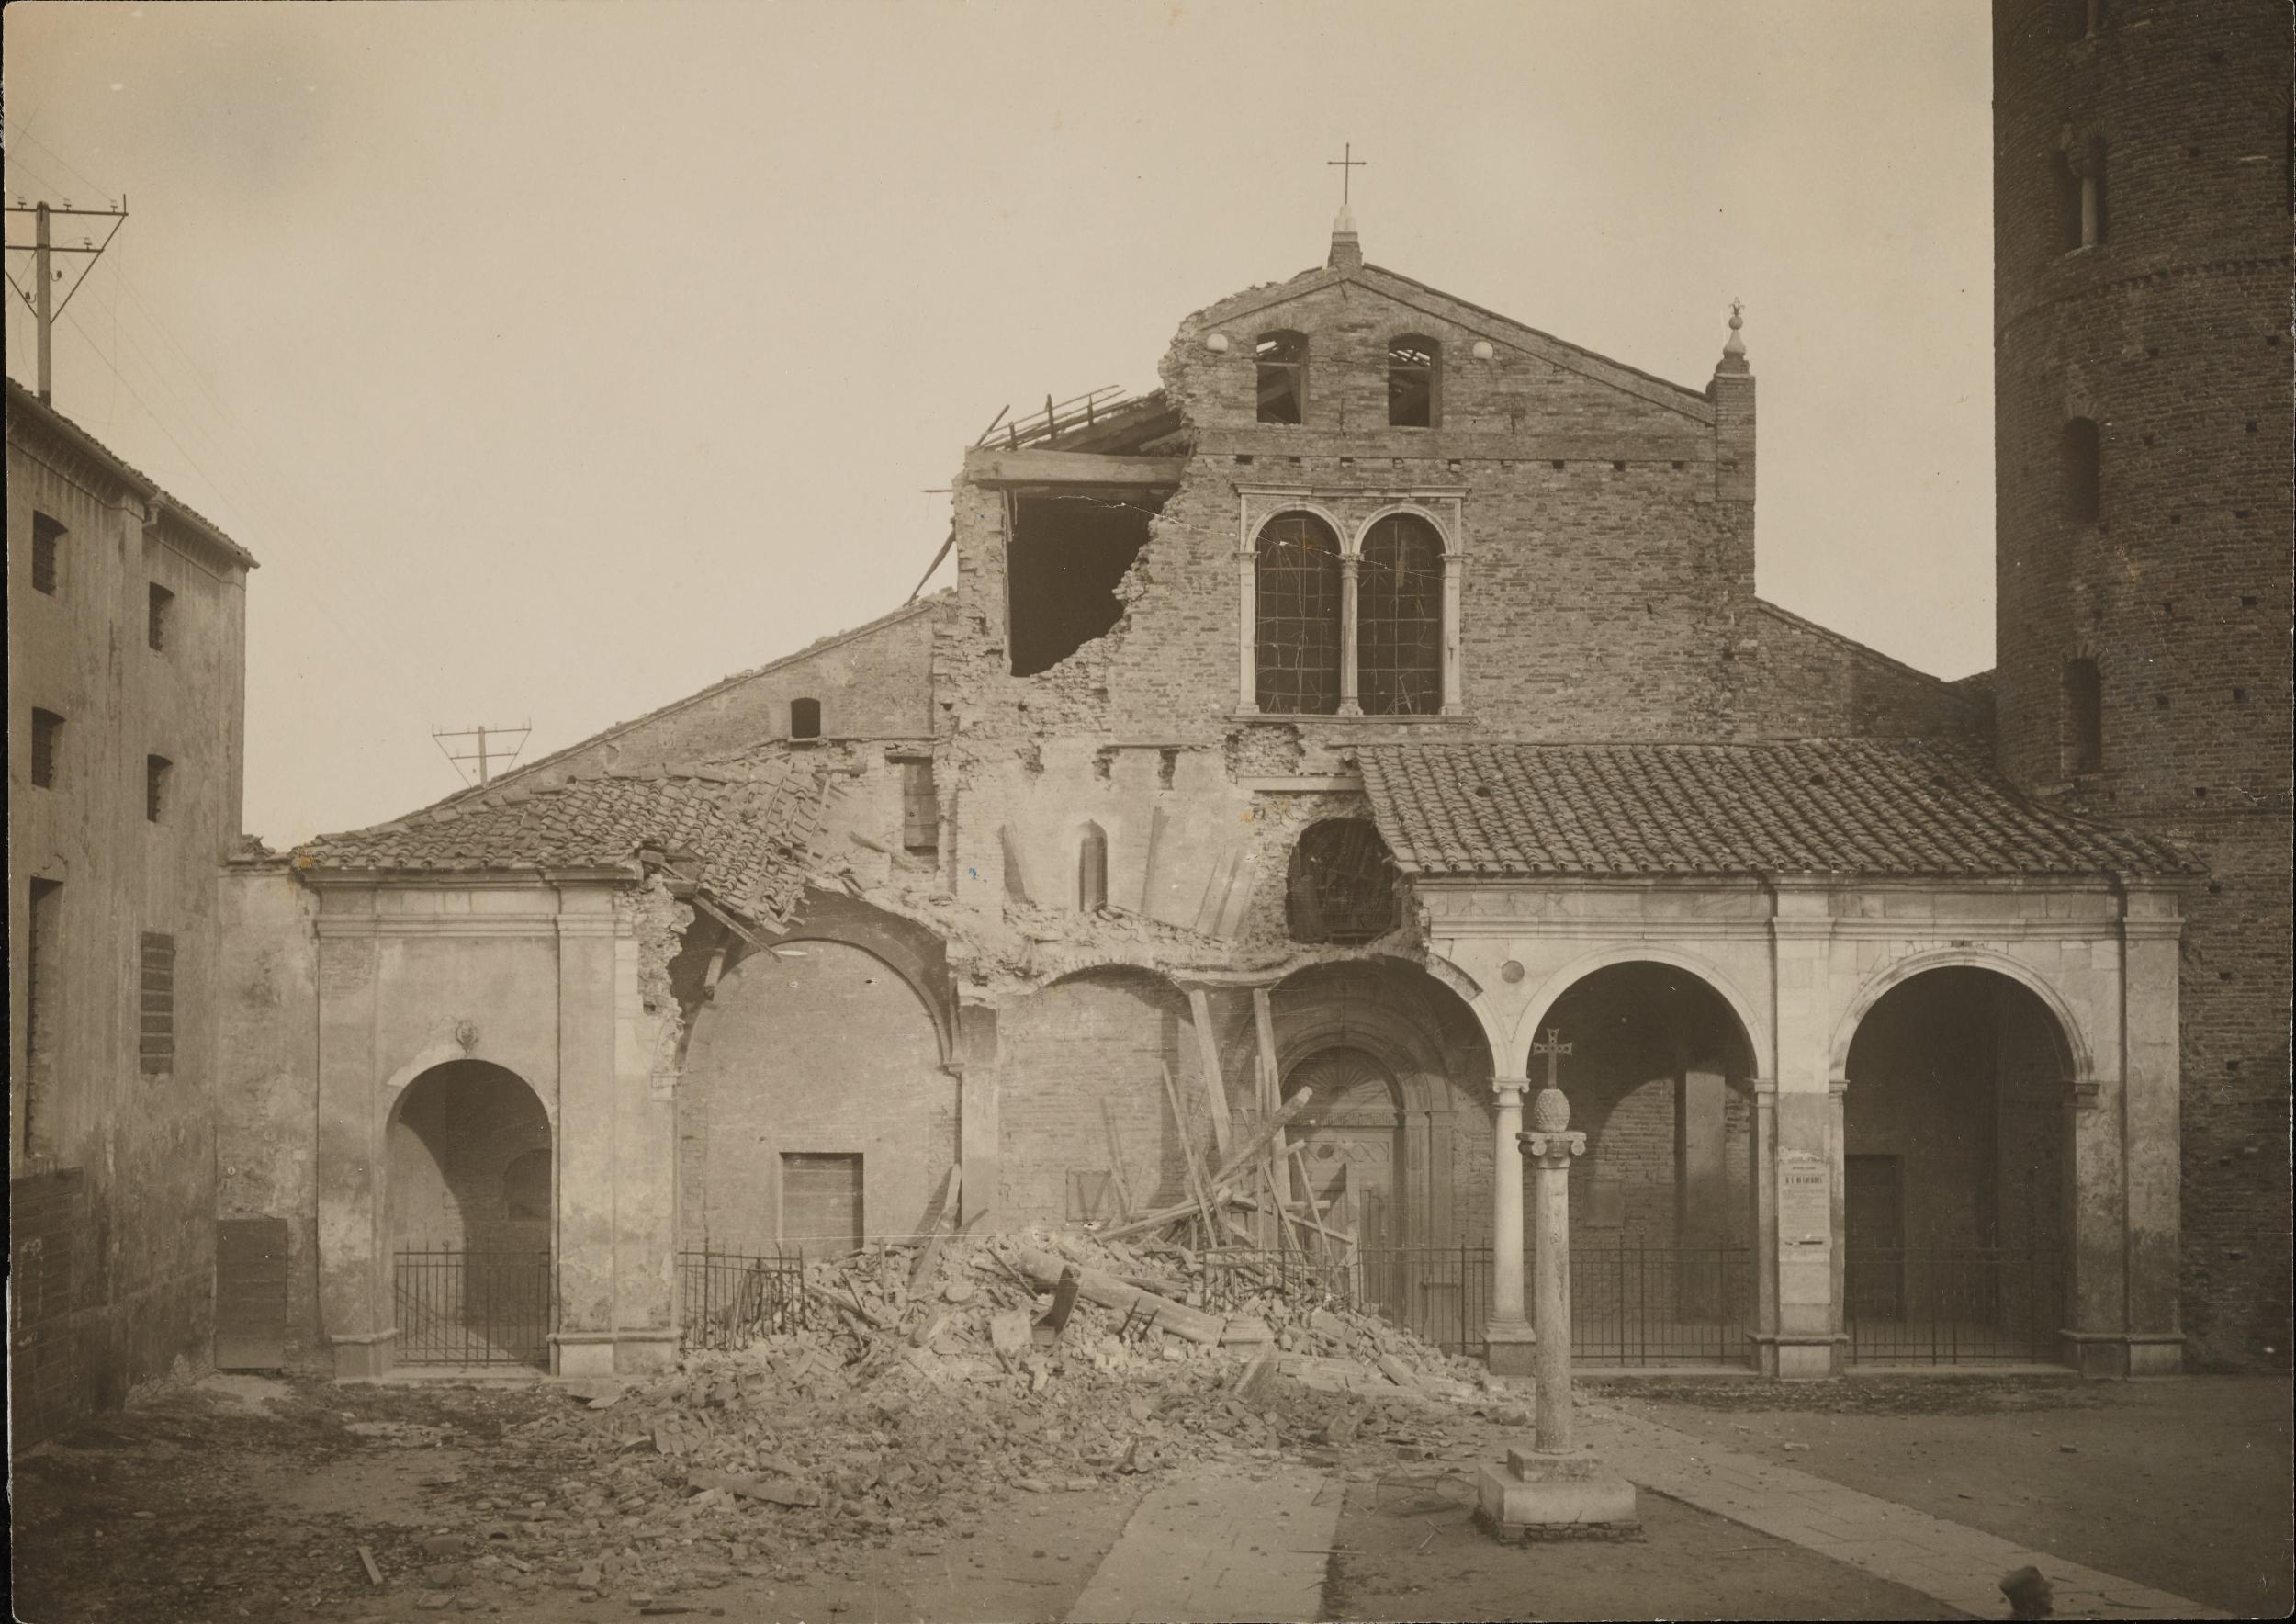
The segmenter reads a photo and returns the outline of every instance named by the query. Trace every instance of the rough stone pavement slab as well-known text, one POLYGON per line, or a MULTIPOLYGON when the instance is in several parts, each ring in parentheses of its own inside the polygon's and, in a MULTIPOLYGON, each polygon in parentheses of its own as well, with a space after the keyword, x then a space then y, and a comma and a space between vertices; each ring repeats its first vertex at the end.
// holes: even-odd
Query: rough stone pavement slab
POLYGON ((2198 1619, 2233 1617, 2179 1596, 2155 1589, 1746 1453, 1716 1448, 1648 1418, 1604 1408, 1590 1411, 1584 1436, 1607 1463, 1637 1484, 1864 1570, 1979 1618, 2000 1617, 2007 1606, 1997 1586, 2001 1576, 2020 1566, 2036 1566, 2053 1585, 2057 1618, 2198 1619))
POLYGON ((1165 1620, 1195 1624, 1311 1620, 1322 1617, 1323 1580, 1345 1495, 1344 1483, 1309 1467, 1271 1464, 1266 1467, 1208 1466, 1153 1491, 1140 1504, 1067 1616, 1071 1624, 1145 1624, 1165 1620))

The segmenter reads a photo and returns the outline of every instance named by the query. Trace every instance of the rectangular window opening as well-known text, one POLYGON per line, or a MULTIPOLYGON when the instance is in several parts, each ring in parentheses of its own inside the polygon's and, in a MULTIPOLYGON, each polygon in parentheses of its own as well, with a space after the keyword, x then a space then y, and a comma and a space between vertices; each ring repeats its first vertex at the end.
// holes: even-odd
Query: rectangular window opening
POLYGON ((166 646, 169 613, 174 597, 174 592, 154 581, 149 585, 148 601, 147 637, 149 648, 163 651, 166 646))
POLYGON ((63 718, 55 713, 35 707, 30 715, 32 719, 29 772, 31 784, 37 787, 54 787, 58 773, 63 718))
POLYGON ((168 783, 173 764, 169 758, 150 754, 147 758, 146 800, 147 820, 153 823, 162 821, 167 795, 168 783))
POLYGON ((67 530, 61 523, 47 513, 36 511, 34 514, 31 570, 32 583, 36 591, 51 595, 59 592, 62 566, 62 545, 67 530))
POLYGON ((1049 671, 1116 626, 1126 608, 1116 593, 1148 541, 1151 523, 1162 508, 1165 492, 1099 495, 1068 494, 1018 498, 1007 556, 1008 645, 1012 675, 1031 676, 1049 671))
POLYGON ((163 1075, 174 1071, 174 1007, 173 980, 176 948, 171 934, 146 931, 141 937, 140 1019, 141 1071, 146 1075, 163 1075))
POLYGON ((938 855, 939 809, 933 762, 929 760, 912 760, 902 762, 903 816, 903 848, 912 855, 938 855))
POLYGON ((782 1184, 781 1238, 809 1257, 842 1256, 858 1249, 865 1234, 861 1154, 782 1153, 781 1159, 782 1184))

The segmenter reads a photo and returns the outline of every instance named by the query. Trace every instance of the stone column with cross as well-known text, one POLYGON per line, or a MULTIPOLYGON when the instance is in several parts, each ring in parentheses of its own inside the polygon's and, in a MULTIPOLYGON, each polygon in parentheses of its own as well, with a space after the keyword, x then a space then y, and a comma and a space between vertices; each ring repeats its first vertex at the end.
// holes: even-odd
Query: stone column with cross
POLYGON ((1530 1170, 1534 1253, 1534 1359, 1536 1438, 1533 1448, 1510 1448, 1506 1467, 1485 1467, 1479 1494, 1485 1524, 1503 1536, 1519 1538, 1559 1529, 1630 1528, 1638 1523, 1635 1487, 1623 1477, 1604 1470, 1592 1449, 1578 1446, 1573 1427, 1570 1276, 1569 1179, 1571 1161, 1585 1152, 1585 1133, 1570 1130, 1570 1104, 1559 1086, 1559 1060, 1573 1048, 1551 1027, 1532 1052, 1548 1059, 1547 1083, 1532 1103, 1530 1129, 1518 1133, 1519 1152, 1530 1170))

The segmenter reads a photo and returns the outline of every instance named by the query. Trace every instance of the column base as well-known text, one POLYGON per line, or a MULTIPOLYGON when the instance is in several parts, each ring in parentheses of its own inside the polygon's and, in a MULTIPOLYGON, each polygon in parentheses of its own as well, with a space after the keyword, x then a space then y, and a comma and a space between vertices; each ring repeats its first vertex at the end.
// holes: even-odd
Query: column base
POLYGON ((559 1377, 577 1378, 649 1374, 671 1369, 677 1361, 679 1338, 675 1332, 661 1330, 554 1332, 548 1338, 551 1348, 551 1373, 559 1377))
POLYGON ((1536 1339, 1532 1325, 1526 1321, 1492 1322, 1486 1326, 1487 1367, 1494 1376, 1526 1377, 1533 1374, 1536 1339))
POLYGON ((1506 1467, 1485 1467, 1480 1482, 1479 1514, 1486 1528, 1502 1537, 1521 1538, 1564 1530, 1627 1534, 1640 1528, 1636 1489, 1629 1481, 1604 1468, 1590 1448, 1558 1453, 1517 1448, 1510 1449, 1506 1467))
POLYGON ((1749 1338, 1753 1348, 1755 1367, 1762 1375, 1782 1380, 1821 1380, 1839 1376, 1842 1372, 1847 1338, 1840 1333, 1801 1336, 1755 1334, 1749 1338))
POLYGON ((2070 1329, 2059 1331, 2061 1361, 2086 1378, 2106 1379, 2169 1377, 2182 1374, 2183 1336, 2179 1333, 2083 1332, 2070 1329))
POLYGON ((392 1367, 397 1331, 395 1327, 377 1332, 337 1334, 329 1337, 335 1381, 376 1380, 387 1375, 392 1367))

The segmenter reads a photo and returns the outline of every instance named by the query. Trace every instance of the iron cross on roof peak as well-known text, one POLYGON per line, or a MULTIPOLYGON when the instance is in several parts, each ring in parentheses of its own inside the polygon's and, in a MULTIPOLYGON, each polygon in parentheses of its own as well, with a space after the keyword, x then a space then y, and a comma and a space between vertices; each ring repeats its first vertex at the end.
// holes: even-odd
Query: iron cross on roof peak
POLYGON ((1547 1088, 1559 1088, 1559 1065, 1560 1056, 1573 1052, 1573 1043, 1560 1042, 1559 1028, 1548 1028, 1547 1032, 1547 1039, 1543 1043, 1535 1038, 1531 1049, 1533 1055, 1543 1054, 1548 1058, 1547 1088))
POLYGON ((1351 204, 1352 168, 1367 166, 1367 161, 1356 161, 1352 159, 1352 142, 1344 144, 1344 155, 1342 160, 1326 161, 1328 166, 1343 167, 1343 208, 1351 204))

